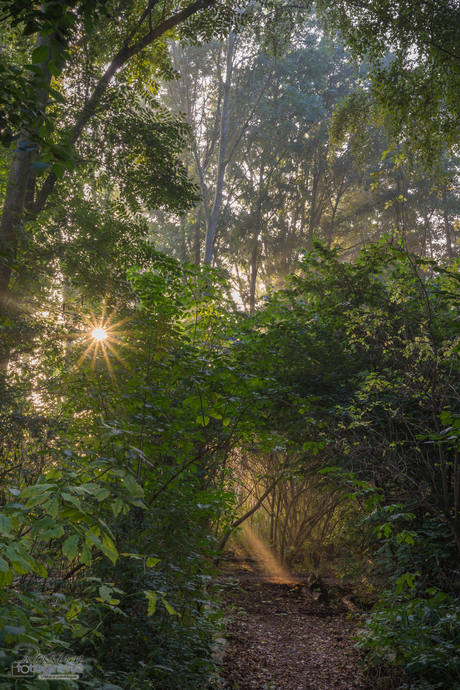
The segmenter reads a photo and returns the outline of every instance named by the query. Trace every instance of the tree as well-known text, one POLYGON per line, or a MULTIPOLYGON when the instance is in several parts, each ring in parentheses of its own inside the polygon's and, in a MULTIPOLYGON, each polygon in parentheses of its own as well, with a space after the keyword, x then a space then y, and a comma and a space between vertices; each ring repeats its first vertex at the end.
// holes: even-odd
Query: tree
POLYGON ((369 67, 371 90, 364 88, 352 96, 347 105, 350 120, 354 121, 357 131, 368 114, 376 106, 382 110, 385 124, 394 143, 402 149, 410 159, 418 161, 430 170, 439 169, 439 163, 446 148, 455 153, 457 149, 460 114, 458 97, 460 58, 457 48, 460 38, 460 9, 456 0, 418 0, 387 2, 381 1, 361 3, 349 0, 330 3, 325 0, 320 0, 318 7, 331 31, 337 31, 354 57, 359 61, 365 60, 369 67))
MULTIPOLYGON (((105 36, 108 40, 97 60, 93 62, 87 90, 68 120, 63 133, 66 144, 64 148, 48 147, 51 160, 37 163, 38 148, 27 144, 33 137, 33 131, 23 133, 13 157, 9 180, 5 194, 0 239, 2 252, 12 258, 2 264, 0 272, 0 304, 5 303, 17 246, 18 235, 26 208, 26 193, 31 180, 26 212, 35 219, 44 207, 59 178, 64 175, 64 165, 72 167, 69 158, 82 136, 97 118, 101 118, 110 106, 109 90, 112 80, 121 73, 124 83, 135 77, 136 62, 149 48, 158 69, 165 66, 163 49, 166 33, 174 31, 183 37, 208 38, 229 29, 237 20, 240 13, 233 5, 210 0, 200 0, 185 5, 179 9, 168 1, 160 4, 153 2, 133 2, 108 5, 106 16, 97 23, 97 41, 105 36), (33 168, 50 168, 46 178, 35 190, 35 178, 31 175, 33 168)), ((15 25, 25 26, 25 35, 37 35, 37 42, 31 57, 40 79, 38 86, 42 88, 43 96, 38 95, 39 114, 31 124, 35 130, 42 128, 41 118, 47 107, 51 78, 58 80, 64 88, 64 94, 52 90, 51 94, 61 102, 72 89, 72 81, 67 83, 67 75, 72 79, 72 65, 69 61, 70 52, 79 56, 84 54, 89 34, 95 27, 89 22, 78 22, 79 14, 73 10, 73 3, 66 5, 49 0, 43 7, 44 21, 40 23, 40 15, 34 10, 32 21, 26 7, 21 13, 12 13, 15 25)), ((90 3, 80 7, 83 21, 90 7, 99 7, 90 3)), ((51 122, 50 130, 55 129, 51 122)))

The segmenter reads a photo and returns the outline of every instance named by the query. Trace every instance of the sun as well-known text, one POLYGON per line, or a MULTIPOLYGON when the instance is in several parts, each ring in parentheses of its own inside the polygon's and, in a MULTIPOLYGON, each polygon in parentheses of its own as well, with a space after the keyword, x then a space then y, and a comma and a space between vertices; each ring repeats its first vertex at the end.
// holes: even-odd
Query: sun
POLYGON ((107 316, 104 309, 102 314, 99 318, 94 314, 86 315, 80 314, 83 329, 78 337, 84 349, 72 370, 73 375, 87 362, 91 371, 94 371, 98 358, 102 355, 112 382, 116 385, 113 366, 110 360, 112 355, 120 363, 123 368, 130 368, 129 364, 118 350, 127 348, 135 351, 139 349, 128 342, 131 331, 126 330, 126 324, 134 317, 123 318, 118 320, 115 312, 107 316))
POLYGON ((105 340, 108 336, 108 334, 105 328, 100 327, 96 328, 92 331, 92 336, 95 340, 100 341, 101 341, 105 340))

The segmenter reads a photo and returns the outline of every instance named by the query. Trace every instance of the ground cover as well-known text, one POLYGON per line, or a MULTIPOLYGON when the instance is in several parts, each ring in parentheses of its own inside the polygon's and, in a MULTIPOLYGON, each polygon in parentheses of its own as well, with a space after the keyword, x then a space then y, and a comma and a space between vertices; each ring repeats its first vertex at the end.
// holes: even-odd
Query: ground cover
POLYGON ((223 668, 221 676, 224 687, 230 690, 345 690, 359 688, 366 690, 371 688, 360 664, 362 657, 354 647, 353 637, 358 633, 359 624, 354 616, 352 621, 349 608, 342 600, 352 589, 326 573, 321 578, 328 593, 317 601, 318 592, 311 597, 306 587, 309 574, 287 576, 268 574, 258 562, 225 564, 223 574, 226 581, 223 597, 229 618, 223 668))

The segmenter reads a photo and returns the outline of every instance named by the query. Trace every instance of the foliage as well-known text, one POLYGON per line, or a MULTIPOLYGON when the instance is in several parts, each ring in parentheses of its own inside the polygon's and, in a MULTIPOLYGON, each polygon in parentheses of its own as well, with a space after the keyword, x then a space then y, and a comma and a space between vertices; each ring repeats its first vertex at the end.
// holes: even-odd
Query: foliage
POLYGON ((431 587, 423 597, 405 596, 395 596, 393 592, 387 592, 383 602, 372 616, 359 636, 358 646, 369 651, 368 662, 376 666, 383 658, 403 668, 409 677, 409 686, 420 688, 459 688, 460 640, 460 605, 459 600, 431 587))
MULTIPOLYGON (((62 368, 54 384, 48 382, 41 401, 47 401, 48 413, 33 441, 33 412, 24 410, 20 425, 12 426, 7 446, 5 485, 10 493, 28 502, 8 501, 2 511, 4 558, 3 644, 8 654, 17 642, 31 642, 47 649, 63 648, 78 656, 98 658, 91 683, 111 681, 124 687, 149 687, 153 679, 158 687, 202 687, 213 666, 211 648, 218 617, 206 588, 212 571, 208 560, 215 556, 215 533, 234 518, 233 495, 222 488, 231 480, 226 469, 226 454, 232 445, 254 437, 254 415, 267 411, 270 401, 264 381, 236 362, 230 339, 240 318, 223 296, 219 272, 180 264, 157 253, 151 271, 133 272, 130 278, 138 301, 130 313, 106 315, 107 347, 103 345, 105 357, 86 342, 77 343, 88 327, 80 315, 73 324, 75 343, 70 353, 61 341, 62 354, 53 364, 62 368), (54 615, 53 592, 62 597, 62 614, 54 615), (133 617, 137 625, 132 645, 126 645, 127 630, 132 635, 133 617), (32 460, 35 454, 42 460, 38 477, 32 460), (21 447, 24 458, 18 468, 13 459, 21 447), (44 592, 33 596, 38 577, 44 592), (13 578, 13 571, 24 578, 19 585, 13 578), (50 425, 52 411, 61 421, 50 425), (101 552, 93 562, 91 550, 101 552)), ((258 434, 260 444, 273 444, 273 435, 258 434)))
POLYGON ((389 3, 380 1, 358 5, 351 0, 330 3, 322 0, 318 3, 324 19, 334 31, 338 31, 353 55, 359 61, 366 60, 369 66, 372 88, 370 92, 366 89, 360 94, 361 109, 373 109, 373 104, 383 109, 384 122, 394 141, 406 154, 424 163, 427 168, 438 169, 442 154, 446 147, 456 152, 459 111, 457 95, 458 90, 459 58, 456 49, 460 28, 460 17, 458 4, 444 0, 400 2, 389 3))

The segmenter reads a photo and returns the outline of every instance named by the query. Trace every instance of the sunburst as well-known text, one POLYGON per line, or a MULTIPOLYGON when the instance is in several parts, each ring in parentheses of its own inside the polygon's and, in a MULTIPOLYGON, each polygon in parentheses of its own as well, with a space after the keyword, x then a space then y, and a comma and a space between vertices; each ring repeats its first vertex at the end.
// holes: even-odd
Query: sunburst
POLYGON ((99 355, 103 356, 112 382, 116 385, 115 374, 109 356, 110 352, 126 370, 131 368, 128 361, 117 352, 117 348, 127 348, 136 351, 141 351, 127 341, 125 337, 133 333, 125 328, 126 324, 134 318, 133 316, 123 318, 115 322, 117 315, 114 311, 110 316, 106 316, 105 308, 101 317, 97 318, 95 314, 88 316, 80 313, 83 329, 77 337, 86 347, 73 368, 72 373, 76 373, 85 362, 91 357, 90 369, 94 371, 99 355))

